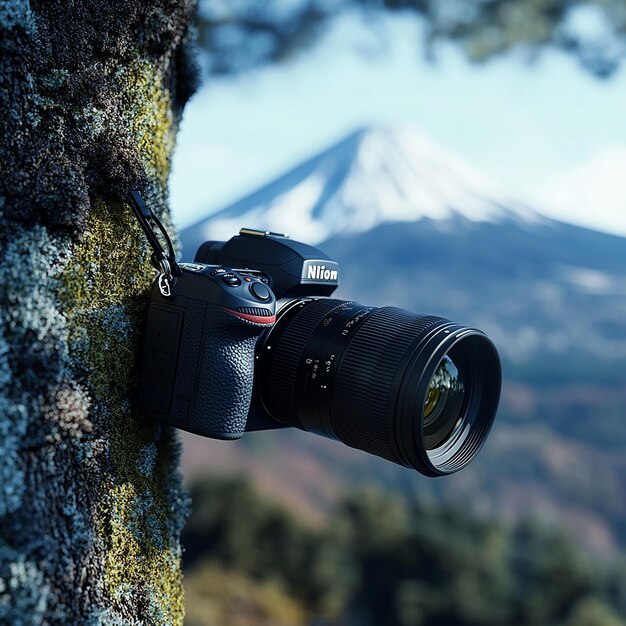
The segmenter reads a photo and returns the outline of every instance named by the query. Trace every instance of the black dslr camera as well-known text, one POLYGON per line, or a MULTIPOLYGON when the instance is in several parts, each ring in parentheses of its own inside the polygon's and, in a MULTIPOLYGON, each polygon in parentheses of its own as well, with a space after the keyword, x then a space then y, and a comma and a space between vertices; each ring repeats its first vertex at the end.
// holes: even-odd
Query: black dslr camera
POLYGON ((501 385, 500 363, 495 347, 481 331, 462 326, 440 317, 416 314, 390 306, 381 308, 330 298, 339 283, 339 265, 319 250, 279 234, 244 229, 227 242, 206 242, 199 248, 194 263, 179 263, 180 273, 168 297, 155 282, 150 303, 140 379, 140 404, 147 415, 182 429, 217 439, 237 439, 246 431, 292 426, 331 438, 432 476, 457 472, 475 457, 488 435, 496 413, 501 385))

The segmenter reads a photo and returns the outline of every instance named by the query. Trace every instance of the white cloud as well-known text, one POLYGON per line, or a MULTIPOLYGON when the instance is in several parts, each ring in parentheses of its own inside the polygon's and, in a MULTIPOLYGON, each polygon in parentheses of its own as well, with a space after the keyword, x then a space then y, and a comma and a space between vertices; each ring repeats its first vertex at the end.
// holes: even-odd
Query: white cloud
POLYGON ((551 177, 538 189, 535 195, 543 213, 556 219, 626 236, 626 146, 617 146, 604 149, 597 153, 590 161, 567 170, 551 177))

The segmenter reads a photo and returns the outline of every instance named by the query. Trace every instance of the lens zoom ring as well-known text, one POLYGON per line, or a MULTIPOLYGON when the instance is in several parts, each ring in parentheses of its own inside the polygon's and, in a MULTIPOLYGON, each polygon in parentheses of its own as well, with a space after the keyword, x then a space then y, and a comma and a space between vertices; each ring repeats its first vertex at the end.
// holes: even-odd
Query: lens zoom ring
MULTIPOLYGON (((270 371, 267 379, 269 392, 266 397, 270 411, 277 419, 293 421, 297 419, 297 408, 296 401, 298 390, 296 384, 299 366, 303 351, 310 336, 327 313, 345 301, 335 299, 320 299, 307 304, 296 314, 282 334, 280 334, 276 345, 272 347, 273 355, 270 362, 270 371)), ((279 319, 275 329, 283 329, 279 319)))
POLYGON ((387 417, 394 379, 398 372, 399 366, 408 349, 429 330, 447 320, 439 317, 427 316, 417 317, 399 309, 386 307, 375 311, 357 331, 347 347, 337 370, 332 395, 332 417, 333 427, 340 440, 349 446, 365 450, 397 463, 405 464, 394 452, 390 444, 387 417))

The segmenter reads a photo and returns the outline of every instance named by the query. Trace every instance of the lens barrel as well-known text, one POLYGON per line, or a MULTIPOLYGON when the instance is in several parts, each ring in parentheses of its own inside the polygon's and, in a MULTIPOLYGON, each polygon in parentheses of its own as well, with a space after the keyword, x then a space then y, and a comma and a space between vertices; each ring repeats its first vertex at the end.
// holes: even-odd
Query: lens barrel
POLYGON ((280 422, 338 440, 349 446, 368 452, 431 476, 453 473, 465 467, 477 454, 487 437, 494 419, 499 399, 501 383, 500 361, 494 345, 481 331, 465 327, 440 317, 417 315, 401 309, 388 307, 378 308, 336 299, 302 299, 292 301, 280 311, 276 324, 259 346, 256 377, 261 400, 267 412, 280 422))

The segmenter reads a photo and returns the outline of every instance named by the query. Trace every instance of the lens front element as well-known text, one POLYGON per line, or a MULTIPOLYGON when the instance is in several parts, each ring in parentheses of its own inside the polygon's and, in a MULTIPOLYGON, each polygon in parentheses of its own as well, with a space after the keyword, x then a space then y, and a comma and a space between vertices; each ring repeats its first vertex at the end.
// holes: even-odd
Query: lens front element
POLYGON ((441 361, 429 384, 427 395, 423 410, 423 421, 422 426, 425 445, 427 450, 433 450, 449 440, 461 423, 463 417, 462 410, 464 408, 465 386, 457 368, 449 356, 445 356, 441 361))

